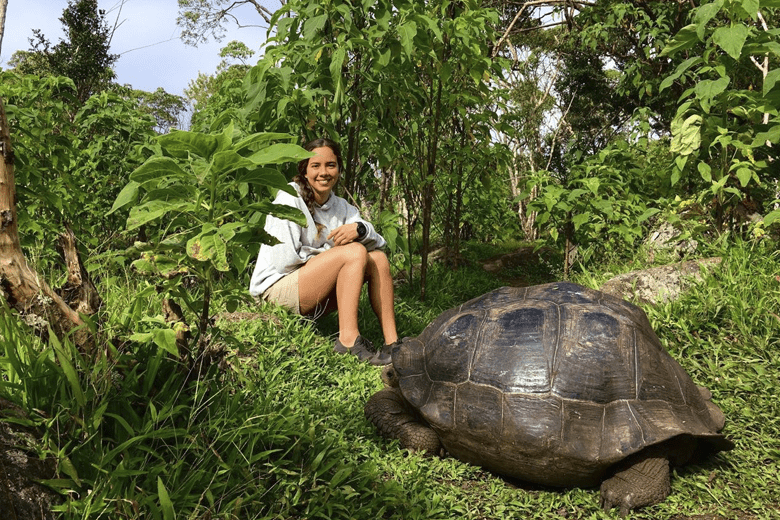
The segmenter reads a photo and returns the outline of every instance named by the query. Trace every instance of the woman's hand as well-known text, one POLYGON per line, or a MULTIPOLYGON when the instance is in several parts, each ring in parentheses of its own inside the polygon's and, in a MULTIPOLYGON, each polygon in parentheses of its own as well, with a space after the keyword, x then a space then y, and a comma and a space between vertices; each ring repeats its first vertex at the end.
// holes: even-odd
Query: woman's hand
POLYGON ((352 223, 343 225, 335 229, 328 235, 327 240, 333 240, 334 246, 344 245, 354 241, 358 238, 358 233, 357 231, 358 223, 352 223))

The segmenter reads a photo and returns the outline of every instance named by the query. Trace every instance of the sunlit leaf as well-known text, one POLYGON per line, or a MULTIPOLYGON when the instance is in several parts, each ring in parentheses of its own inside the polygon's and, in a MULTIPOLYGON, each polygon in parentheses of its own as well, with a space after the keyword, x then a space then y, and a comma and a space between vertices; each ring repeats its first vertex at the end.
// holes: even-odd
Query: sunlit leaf
POLYGON ((179 130, 175 130, 167 134, 159 137, 158 141, 165 151, 174 157, 185 159, 191 154, 199 156, 205 159, 210 159, 211 155, 217 150, 219 143, 219 136, 197 132, 190 132, 179 130))
POLYGON ((138 189, 140 185, 138 182, 130 181, 121 191, 114 202, 113 206, 106 215, 107 216, 113 213, 119 209, 127 205, 136 201, 138 196, 138 189))
POLYGON ((738 60, 748 35, 749 29, 744 25, 738 24, 728 27, 721 27, 715 30, 713 34, 713 42, 726 52, 730 56, 734 59, 738 60))
POLYGON ((247 158, 257 165, 270 164, 278 164, 290 162, 295 162, 312 157, 316 154, 307 151, 298 145, 285 143, 281 143, 272 145, 257 152, 247 158))

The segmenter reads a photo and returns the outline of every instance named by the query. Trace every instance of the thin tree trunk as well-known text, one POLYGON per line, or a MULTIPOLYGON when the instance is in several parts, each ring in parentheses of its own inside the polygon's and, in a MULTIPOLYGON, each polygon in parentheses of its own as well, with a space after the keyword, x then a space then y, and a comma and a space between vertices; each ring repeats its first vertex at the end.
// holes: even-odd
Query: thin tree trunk
POLYGON ((36 327, 44 334, 48 332, 48 326, 59 338, 71 333, 71 340, 84 350, 91 351, 94 341, 91 332, 85 325, 80 316, 32 270, 22 252, 19 239, 15 197, 14 157, 7 120, 2 100, 0 98, 0 292, 11 308, 17 310, 28 323, 36 327))
POLYGON ((4 32, 8 0, 0 0, 0 53, 2 50, 2 44, 4 32))
POLYGON ((430 239, 433 199, 435 188, 434 181, 436 170, 439 139, 439 132, 441 124, 441 106, 442 82, 431 77, 433 95, 433 81, 437 83, 436 87, 435 100, 431 97, 434 104, 434 116, 433 127, 429 135, 429 140, 422 172, 425 178, 423 185, 422 228, 421 283, 421 299, 425 300, 426 294, 428 257, 430 250, 430 239))

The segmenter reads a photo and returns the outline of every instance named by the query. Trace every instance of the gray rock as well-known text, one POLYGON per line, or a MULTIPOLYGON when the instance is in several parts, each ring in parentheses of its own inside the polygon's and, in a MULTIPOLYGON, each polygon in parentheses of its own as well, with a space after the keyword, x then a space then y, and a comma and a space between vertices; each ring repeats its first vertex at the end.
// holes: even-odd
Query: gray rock
POLYGON ((721 258, 715 257, 682 262, 669 265, 634 271, 619 275, 607 281, 600 287, 600 291, 631 301, 643 304, 650 304, 663 303, 675 300, 686 290, 701 280, 705 269, 714 267, 721 262, 721 258))

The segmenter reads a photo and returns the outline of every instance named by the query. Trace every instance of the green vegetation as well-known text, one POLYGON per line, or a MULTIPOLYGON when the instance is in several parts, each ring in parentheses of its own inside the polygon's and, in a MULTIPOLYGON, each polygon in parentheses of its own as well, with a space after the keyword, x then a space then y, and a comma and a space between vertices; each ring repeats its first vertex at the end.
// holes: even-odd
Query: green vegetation
MULTIPOLYGON (((649 254, 643 244, 663 224, 699 243, 685 258, 720 256, 723 262, 678 301, 645 308, 663 343, 699 383, 711 389, 727 417, 726 431, 738 448, 675 473, 672 494, 664 503, 631 514, 631 518, 780 518, 778 374, 780 366, 779 185, 780 106, 778 0, 716 0, 706 3, 604 0, 580 4, 453 1, 365 0, 289 0, 277 13, 257 12, 272 28, 257 65, 228 65, 192 84, 188 95, 197 102, 189 130, 175 130, 184 102, 161 91, 146 93, 113 84, 106 26, 94 0, 72 0, 62 22, 74 30, 54 49, 38 34, 38 46, 16 57, 14 70, 0 72, 0 89, 16 160, 4 140, 0 165, 0 394, 27 414, 2 420, 35 429, 41 440, 31 452, 56 462, 56 476, 44 482, 63 496, 56 510, 62 519, 465 518, 613 518, 600 510, 596 490, 550 490, 502 479, 456 460, 422 457, 379 437, 362 414, 364 402, 381 386, 377 369, 331 352, 337 321, 332 315, 313 322, 250 300, 247 285, 268 214, 299 218, 270 204, 305 154, 297 143, 318 135, 340 140, 346 161, 339 193, 355 202, 386 238, 397 284, 396 309, 401 336, 415 336, 442 311, 504 284, 529 285, 567 278, 595 288, 612 275, 678 259, 677 253, 649 254), (42 282, 59 287, 91 276, 104 303, 90 316, 61 313, 79 288, 46 292, 42 282), (63 265, 53 243, 66 227, 75 232, 84 270, 63 265), (95 62, 76 71, 64 66, 89 57, 77 54, 82 36, 101 50, 95 62), (522 248, 521 262, 487 272, 482 264, 522 248)), ((182 29, 192 42, 217 35, 238 2, 180 0, 182 29)), ((225 58, 247 59, 255 50, 234 41, 222 52, 225 58)), ((367 319, 360 329, 371 340, 381 337, 376 322, 367 319)), ((370 316, 368 301, 361 302, 361 316, 370 316)))
MULTIPOLYGON (((381 386, 377 369, 331 352, 335 324, 327 319, 314 323, 273 307, 242 307, 230 314, 216 302, 220 364, 196 365, 194 374, 163 350, 144 343, 126 343, 115 350, 111 361, 86 358, 65 340, 42 343, 12 315, 2 313, 4 394, 34 411, 29 421, 46 433, 41 454, 58 457, 60 477, 48 483, 71 498, 60 509, 66 518, 201 518, 208 512, 215 518, 528 518, 610 518, 599 510, 597 490, 551 490, 505 480, 449 458, 431 458, 401 450, 397 442, 381 439, 361 412, 366 399, 381 386)), ((631 514, 631 518, 665 518, 720 514, 724 518, 776 518, 780 448, 777 372, 780 368, 780 283, 775 272, 779 258, 772 243, 756 242, 711 248, 724 259, 720 267, 677 302, 646 309, 663 343, 699 383, 709 387, 728 418, 726 433, 738 443, 736 450, 675 472, 672 495, 663 504, 631 514)), ((490 251, 476 243, 465 245, 471 264, 456 271, 437 266, 431 270, 431 299, 424 302, 402 285, 397 306, 403 335, 415 335, 441 311, 502 284, 503 278, 488 274, 479 265, 490 251)), ((160 312, 147 290, 143 305, 127 305, 127 295, 146 292, 128 278, 106 278, 100 287, 108 308, 128 310, 138 327, 160 320, 160 312)), ((541 282, 558 279, 541 265, 519 267, 541 282)), ((591 285, 603 275, 595 271, 574 280, 591 285)), ((110 325, 124 316, 114 312, 110 325)), ((366 301, 361 313, 371 314, 366 301)))

